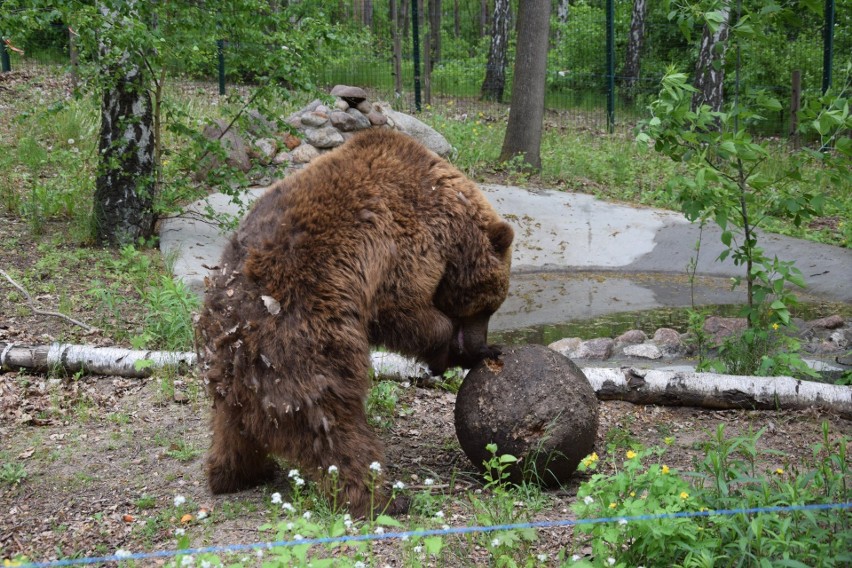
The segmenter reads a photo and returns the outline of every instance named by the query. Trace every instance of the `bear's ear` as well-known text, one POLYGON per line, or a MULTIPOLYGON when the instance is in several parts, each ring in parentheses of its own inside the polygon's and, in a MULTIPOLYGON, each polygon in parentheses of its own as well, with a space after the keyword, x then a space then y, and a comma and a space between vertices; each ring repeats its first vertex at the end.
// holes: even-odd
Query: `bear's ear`
POLYGON ((489 239, 496 254, 503 255, 512 244, 514 236, 514 232, 511 226, 505 222, 501 221, 490 224, 487 229, 487 234, 489 239))

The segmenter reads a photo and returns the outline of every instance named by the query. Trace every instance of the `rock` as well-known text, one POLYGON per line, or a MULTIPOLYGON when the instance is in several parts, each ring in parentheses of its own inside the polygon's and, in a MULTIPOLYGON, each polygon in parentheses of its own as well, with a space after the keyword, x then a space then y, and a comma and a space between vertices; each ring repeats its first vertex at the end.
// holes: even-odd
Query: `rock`
POLYGON ((323 125, 327 123, 329 118, 327 114, 317 111, 313 111, 311 112, 305 113, 301 116, 301 120, 302 124, 308 127, 318 127, 323 125))
POLYGON ((745 318, 731 318, 715 316, 711 316, 706 319, 704 323, 704 331, 711 335, 713 343, 717 344, 721 344, 724 338, 737 334, 747 328, 747 322, 745 318))
POLYGON ((291 153, 291 157, 294 164, 302 164, 307 163, 320 155, 319 150, 310 144, 303 144, 295 148, 291 153))
POLYGON ((644 331, 637 329, 633 329, 625 332, 618 336, 615 340, 616 344, 622 345, 629 344, 637 344, 645 342, 647 339, 647 335, 644 331))
POLYGON ((388 103, 375 103, 385 116, 392 120, 394 125, 397 129, 410 135, 419 141, 434 152, 443 157, 447 156, 452 152, 452 148, 445 138, 436 131, 424 123, 413 117, 393 110, 388 103))
POLYGON ((321 100, 319 99, 315 99, 312 101, 302 109, 302 112, 310 112, 314 111, 323 104, 321 100))
POLYGON ((332 126, 333 126, 342 132, 350 132, 356 129, 357 125, 356 118, 347 112, 340 111, 336 111, 331 113, 329 117, 332 126))
MULTIPOLYGON (((226 122, 218 118, 214 124, 206 126, 203 131, 203 136, 210 140, 214 140, 219 139, 227 154, 226 163, 230 166, 244 172, 248 172, 251 168, 251 164, 249 158, 247 145, 241 136, 232 128, 222 134, 227 126, 226 122)), ((210 169, 216 166, 216 156, 208 155, 205 161, 209 160, 209 163, 199 169, 199 175, 203 178, 210 169)))
POLYGON ((340 133, 334 128, 329 126, 318 128, 307 128, 305 131, 305 140, 311 145, 320 149, 331 148, 342 145, 344 140, 340 133))
POLYGON ((289 149, 287 150, 292 150, 297 147, 302 143, 301 139, 293 135, 294 134, 287 133, 284 137, 283 141, 284 145, 289 149))
POLYGON ((641 344, 635 344, 626 346, 623 351, 625 355, 646 359, 658 359, 662 358, 663 354, 659 347, 651 343, 643 343, 641 344))
POLYGON ((653 341, 666 356, 677 356, 683 353, 684 349, 684 345, 679 334, 676 330, 669 328, 658 328, 653 337, 653 341))
POLYGON ((366 92, 361 88, 344 85, 337 85, 332 88, 330 95, 339 97, 351 105, 354 106, 367 98, 366 92))
POLYGON ((582 342, 571 358, 589 359, 602 360, 607 359, 611 356, 615 341, 608 338, 597 338, 582 342))
POLYGON ((290 153, 285 151, 282 151, 275 155, 271 162, 275 165, 281 165, 288 164, 292 162, 292 157, 290 153))
POLYGON ((483 463, 492 457, 485 445, 496 443, 498 455, 509 454, 519 458, 519 462, 508 469, 510 480, 517 483, 525 479, 551 487, 565 486, 580 461, 593 450, 598 424, 598 402, 594 391, 582 371, 570 359, 538 344, 506 348, 499 360, 485 360, 468 373, 457 395, 455 411, 455 428, 461 447, 472 463, 481 471, 485 470, 483 463))
POLYGON ((808 328, 835 329, 843 327, 845 321, 843 317, 839 315, 830 316, 811 321, 805 324, 808 328))
POLYGON ((246 128, 249 134, 255 138, 269 137, 275 134, 278 130, 276 124, 255 109, 250 109, 246 116, 246 128))
POLYGON ((368 101, 364 100, 360 102, 354 107, 358 110, 363 114, 367 115, 373 111, 372 105, 368 101))
POLYGON ((341 111, 347 111, 350 106, 346 101, 338 97, 335 101, 335 108, 341 111))
POLYGON ((370 122, 368 118, 362 113, 356 109, 351 108, 346 112, 356 121, 355 130, 362 130, 370 127, 370 122))
POLYGON ((278 149, 277 142, 271 138, 262 138, 255 140, 254 145, 258 159, 264 164, 269 164, 276 156, 278 149))
POLYGON ((575 337, 570 338, 563 338, 548 345, 549 348, 567 357, 571 357, 573 353, 577 350, 582 342, 581 338, 575 337))
POLYGON ((382 126, 388 123, 388 118, 384 114, 375 111, 371 111, 366 115, 368 119, 373 126, 382 126))

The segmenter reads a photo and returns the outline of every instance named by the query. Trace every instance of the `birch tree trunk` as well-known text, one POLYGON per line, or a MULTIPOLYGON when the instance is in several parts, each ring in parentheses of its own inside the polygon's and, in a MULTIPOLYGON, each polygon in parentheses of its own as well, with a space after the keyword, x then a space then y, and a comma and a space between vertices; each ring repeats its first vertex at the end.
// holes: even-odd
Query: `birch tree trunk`
POLYGON ((502 102, 505 85, 506 69, 508 61, 508 41, 510 13, 510 0, 495 0, 492 24, 491 42, 486 69, 485 78, 481 90, 481 99, 502 102))
MULTIPOLYGON (((480 0, 479 21, 479 27, 480 37, 484 37, 488 32, 488 0, 480 0)), ((494 0, 499 1, 501 0, 494 0)))
MULTIPOLYGON (((99 138, 99 162, 93 208, 97 243, 108 246, 122 246, 153 237, 156 218, 153 209, 155 189, 154 167, 155 145, 152 104, 138 57, 128 50, 103 69, 105 84, 101 108, 101 124, 99 138)), ((100 5, 103 20, 102 37, 108 38, 114 21, 121 21, 120 17, 104 5, 100 5)), ((106 44, 101 42, 101 52, 104 56, 108 51, 106 44)), ((133 3, 129 2, 131 12, 133 3)))
POLYGON ((508 161, 517 156, 521 156, 525 164, 536 171, 541 169, 540 150, 544 111, 547 56, 549 41, 550 17, 550 0, 527 0, 519 3, 518 24, 518 32, 512 91, 510 114, 500 157, 500 161, 508 161))
POLYGON ((636 86, 638 83, 640 73, 641 51, 644 39, 645 31, 645 23, 647 11, 647 0, 634 0, 632 14, 630 32, 628 40, 626 62, 623 74, 624 78, 624 91, 627 97, 630 101, 634 98, 636 86))
POLYGON ((696 67, 694 86, 697 90, 692 99, 692 109, 694 110, 705 104, 715 111, 721 110, 723 101, 724 71, 725 57, 730 29, 730 1, 726 0, 719 10, 707 15, 712 17, 712 25, 708 23, 704 27, 696 67))

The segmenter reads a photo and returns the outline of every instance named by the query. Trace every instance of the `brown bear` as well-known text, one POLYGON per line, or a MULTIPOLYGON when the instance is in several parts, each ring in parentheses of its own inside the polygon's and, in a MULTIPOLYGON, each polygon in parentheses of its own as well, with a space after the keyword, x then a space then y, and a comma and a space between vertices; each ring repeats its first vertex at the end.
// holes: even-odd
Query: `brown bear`
MULTIPOLYGON (((366 420, 365 399, 370 387, 370 345, 381 346, 423 360, 437 376, 452 366, 471 367, 486 357, 499 356, 499 349, 487 344, 487 321, 507 297, 513 230, 494 210, 477 186, 454 167, 406 135, 386 129, 365 130, 298 173, 274 184, 255 204, 225 248, 220 264, 207 281, 206 299, 198 324, 202 370, 213 402, 212 445, 208 459, 208 483, 213 493, 233 492, 269 480, 276 466, 270 455, 283 457, 330 490, 329 465, 338 467, 338 488, 351 513, 360 516, 371 514, 370 464, 383 461, 382 446, 366 420)), ((399 514, 407 505, 378 491, 374 505, 399 514)))

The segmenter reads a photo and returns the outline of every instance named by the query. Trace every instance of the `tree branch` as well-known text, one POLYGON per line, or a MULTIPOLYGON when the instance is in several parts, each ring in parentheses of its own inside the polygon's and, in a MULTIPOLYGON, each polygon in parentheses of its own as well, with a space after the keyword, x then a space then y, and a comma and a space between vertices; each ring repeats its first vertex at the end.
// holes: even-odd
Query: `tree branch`
POLYGON ((4 270, 0 269, 0 273, 18 290, 24 295, 30 308, 35 314, 47 316, 58 317, 83 328, 88 332, 95 332, 97 329, 61 313, 42 310, 36 308, 31 296, 25 289, 11 278, 4 270))

